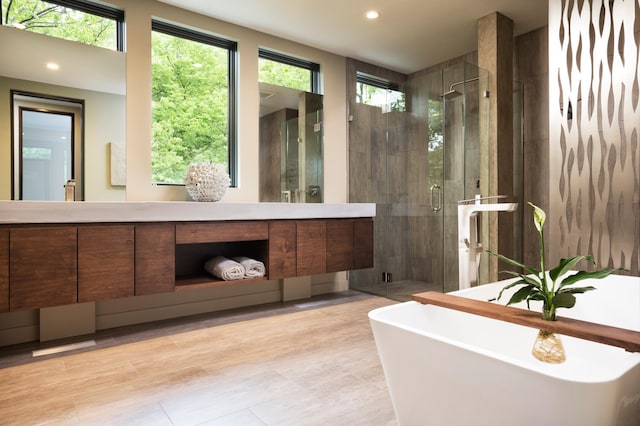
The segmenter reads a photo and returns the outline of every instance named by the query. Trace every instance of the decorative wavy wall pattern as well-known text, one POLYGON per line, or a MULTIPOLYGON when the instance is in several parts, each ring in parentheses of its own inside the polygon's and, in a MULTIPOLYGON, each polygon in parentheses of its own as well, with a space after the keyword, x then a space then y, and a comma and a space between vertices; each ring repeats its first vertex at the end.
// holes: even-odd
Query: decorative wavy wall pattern
POLYGON ((640 0, 549 0, 549 63, 550 185, 550 209, 548 235, 553 258, 592 253, 599 266, 622 267, 639 276, 640 249, 640 0))

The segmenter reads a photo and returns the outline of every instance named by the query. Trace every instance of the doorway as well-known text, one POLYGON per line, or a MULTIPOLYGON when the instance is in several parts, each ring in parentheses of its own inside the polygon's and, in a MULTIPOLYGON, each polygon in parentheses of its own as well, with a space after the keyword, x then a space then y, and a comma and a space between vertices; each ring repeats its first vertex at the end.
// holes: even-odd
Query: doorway
POLYGON ((83 200, 83 176, 82 172, 83 146, 83 120, 84 102, 80 100, 53 98, 48 96, 14 91, 11 96, 12 104, 12 133, 13 137, 12 150, 12 200, 65 201, 65 184, 70 180, 75 181, 75 200, 83 200))

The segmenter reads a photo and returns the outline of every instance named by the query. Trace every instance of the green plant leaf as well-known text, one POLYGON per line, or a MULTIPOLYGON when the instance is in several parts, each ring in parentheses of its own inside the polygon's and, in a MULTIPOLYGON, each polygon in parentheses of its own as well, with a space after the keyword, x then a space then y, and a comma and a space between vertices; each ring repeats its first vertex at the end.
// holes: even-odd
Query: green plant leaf
POLYGON ((533 292, 529 298, 529 300, 540 301, 544 301, 545 299, 545 295, 540 291, 536 291, 534 294, 533 292))
POLYGON ((509 284, 502 288, 498 295, 497 299, 499 300, 501 298, 504 291, 518 285, 527 285, 527 282, 523 280, 519 280, 509 284))
POLYGON ((592 286, 589 286, 585 287, 565 288, 558 290, 557 294, 562 293, 579 294, 587 292, 585 291, 595 290, 596 288, 592 286))
POLYGON ((591 256, 584 256, 580 255, 566 259, 562 258, 559 263, 556 267, 549 271, 549 275, 551 279, 555 282, 556 279, 562 276, 571 270, 576 264, 582 260, 587 260, 595 264, 595 262, 591 256))
POLYGON ((544 210, 530 202, 527 203, 534 209, 533 215, 534 219, 534 224, 539 233, 542 232, 543 226, 546 218, 546 214, 544 210))
POLYGON ((540 271, 536 269, 511 259, 507 257, 494 252, 490 250, 486 250, 487 253, 496 257, 503 261, 512 265, 518 267, 522 268, 526 270, 530 273, 535 275, 538 276, 540 275, 540 271))
POLYGON ((535 287, 530 285, 523 287, 513 294, 507 305, 509 305, 520 302, 526 298, 528 298, 531 292, 534 291, 535 287))
POLYGON ((532 292, 531 292, 526 301, 527 303, 527 308, 530 309, 530 302, 531 300, 536 301, 542 301, 546 300, 544 295, 541 291, 537 290, 536 290, 532 292))
POLYGON ((558 290, 568 285, 570 285, 585 279, 600 279, 606 277, 617 269, 610 269, 609 268, 596 271, 580 271, 563 279, 558 288, 558 290))
POLYGON ((525 281, 529 284, 535 287, 540 290, 543 290, 543 284, 539 277, 537 276, 532 276, 520 274, 519 276, 525 281))
POLYGON ((525 275, 524 274, 513 271, 506 270, 502 270, 501 273, 504 273, 521 278, 521 280, 537 288, 542 288, 542 284, 540 280, 537 276, 533 276, 525 275))
POLYGON ((556 293, 553 298, 553 303, 556 308, 571 308, 576 304, 576 299, 574 295, 569 293, 556 293))

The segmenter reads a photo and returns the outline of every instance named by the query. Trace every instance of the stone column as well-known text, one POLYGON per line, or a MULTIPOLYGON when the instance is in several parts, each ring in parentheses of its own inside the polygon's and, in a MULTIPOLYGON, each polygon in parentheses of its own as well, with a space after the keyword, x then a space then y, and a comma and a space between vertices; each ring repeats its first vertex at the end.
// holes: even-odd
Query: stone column
MULTIPOLYGON (((478 65, 489 72, 489 110, 480 113, 489 115, 488 125, 489 129, 481 132, 489 140, 481 140, 481 192, 483 196, 498 195, 513 196, 513 44, 513 21, 500 13, 494 12, 478 20, 478 65)), ((488 221, 483 221, 483 247, 511 257, 513 252, 513 213, 490 213, 488 221)), ((486 277, 492 282, 498 279, 498 264, 496 258, 484 256, 481 266, 481 276, 486 277)), ((488 121, 481 119, 482 124, 488 121)))

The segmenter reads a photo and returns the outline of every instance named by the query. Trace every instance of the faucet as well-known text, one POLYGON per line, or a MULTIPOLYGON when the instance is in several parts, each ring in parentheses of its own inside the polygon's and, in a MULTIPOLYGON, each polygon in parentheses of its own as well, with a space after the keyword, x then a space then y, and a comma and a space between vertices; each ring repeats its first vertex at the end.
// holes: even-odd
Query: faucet
POLYGON ((75 180, 70 178, 64 186, 65 190, 65 201, 75 201, 75 180))
POLYGON ((519 203, 511 203, 497 202, 481 204, 483 200, 491 200, 508 198, 504 195, 484 197, 477 195, 472 199, 462 200, 458 201, 458 232, 459 264, 459 289, 470 288, 472 284, 477 284, 478 280, 478 271, 479 259, 482 252, 482 245, 480 237, 480 212, 495 211, 503 211, 512 212, 517 209, 519 203))

